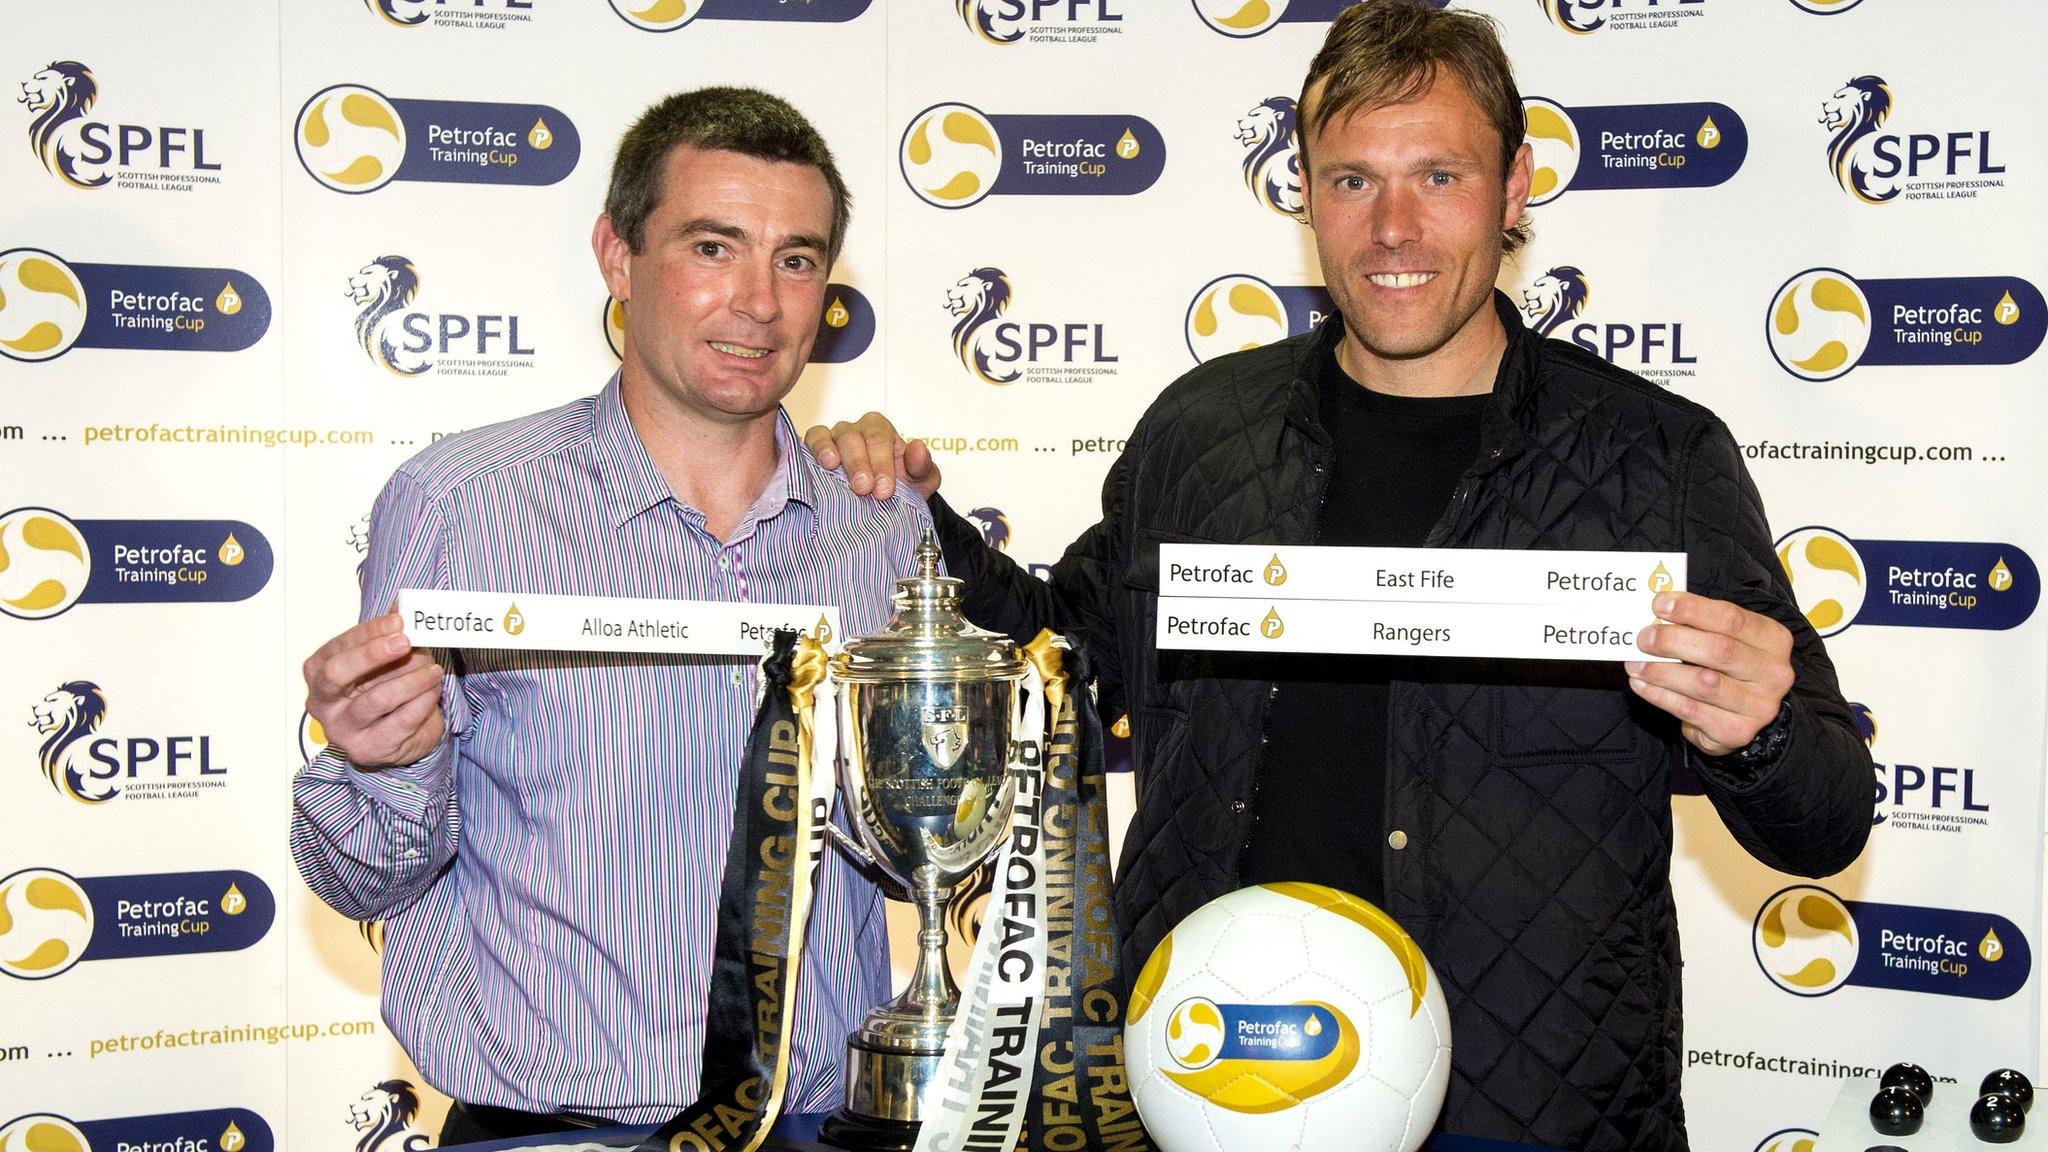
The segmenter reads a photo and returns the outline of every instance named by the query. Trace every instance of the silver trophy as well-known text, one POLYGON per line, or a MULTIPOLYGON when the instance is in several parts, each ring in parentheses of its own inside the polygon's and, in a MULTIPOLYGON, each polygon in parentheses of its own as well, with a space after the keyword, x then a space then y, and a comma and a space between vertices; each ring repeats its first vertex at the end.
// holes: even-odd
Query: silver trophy
POLYGON ((857 1149, 908 1149, 915 1140, 925 1090, 938 1076, 945 1040, 960 997, 946 959, 945 908, 956 886, 996 853, 1008 824, 1015 791, 1007 776, 1025 661, 1010 639, 974 628, 959 612, 961 580, 938 576, 939 549, 928 532, 916 551, 917 575, 896 582, 894 618, 879 635, 851 640, 832 663, 839 686, 840 779, 862 847, 854 849, 903 887, 920 915, 919 958, 908 988, 900 997, 873 1010, 850 1037, 845 1107, 827 1122, 821 1137, 830 1144, 857 1149))

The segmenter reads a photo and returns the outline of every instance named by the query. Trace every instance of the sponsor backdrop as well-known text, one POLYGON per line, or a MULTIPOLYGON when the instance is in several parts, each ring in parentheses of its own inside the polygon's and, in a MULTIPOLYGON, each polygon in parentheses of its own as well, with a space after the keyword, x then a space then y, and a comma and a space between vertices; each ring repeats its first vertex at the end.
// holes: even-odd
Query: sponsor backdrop
MULTIPOLYGON (((302 713, 298 661, 354 618, 369 504, 391 468, 434 438, 593 393, 613 369, 623 317, 609 308, 586 243, 618 132, 652 98, 679 87, 733 81, 778 89, 813 117, 837 149, 857 203, 814 363, 789 403, 800 422, 880 407, 939 447, 951 498, 1014 558, 1043 566, 1095 515, 1098 482, 1151 397, 1196 361, 1307 329, 1330 308, 1298 209, 1294 94, 1338 0, 669 0, 404 0, 282 5, 245 2, 11 11, 0 64, 11 97, 0 120, 0 624, 0 976, 0 1147, 409 1150, 446 1109, 377 1021, 378 932, 327 911, 298 882, 283 846, 291 773, 322 741, 302 713)), ((1687 1101, 1700 1148, 1805 1148, 1843 1073, 1909 1058, 1968 1083, 2000 1063, 2038 1071, 2044 673, 2039 561, 2048 541, 2042 339, 2048 327, 2048 126, 2028 78, 2048 16, 2019 0, 1950 9, 1891 0, 1506 0, 1491 6, 1518 65, 1537 162, 1535 241, 1500 280, 1534 325, 1714 408, 1732 425, 1767 501, 1802 608, 1826 635, 1877 761, 1871 849, 1848 873, 1811 883, 1744 858, 1698 795, 1673 798, 1687 977, 1687 1101)))

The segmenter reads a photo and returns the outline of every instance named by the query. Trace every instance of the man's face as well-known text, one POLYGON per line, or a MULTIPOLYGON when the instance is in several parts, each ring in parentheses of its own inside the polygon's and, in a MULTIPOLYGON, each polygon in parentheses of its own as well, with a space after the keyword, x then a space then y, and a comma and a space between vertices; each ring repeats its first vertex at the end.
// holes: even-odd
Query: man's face
POLYGON ((1325 280, 1357 351, 1384 360, 1415 360, 1434 354, 1463 332, 1488 302, 1502 255, 1502 231, 1518 221, 1527 199, 1530 170, 1528 148, 1521 148, 1504 182, 1500 167, 1500 137, 1458 78, 1444 72, 1414 101, 1342 114, 1326 123, 1307 141, 1311 168, 1305 196, 1325 280))
POLYGON ((666 158, 660 201, 644 222, 641 253, 631 253, 605 217, 599 221, 592 241, 612 295, 626 302, 626 376, 652 390, 646 399, 675 407, 677 414, 727 423, 751 420, 774 410, 806 365, 818 326, 827 279, 832 200, 824 175, 817 167, 679 145, 666 158))

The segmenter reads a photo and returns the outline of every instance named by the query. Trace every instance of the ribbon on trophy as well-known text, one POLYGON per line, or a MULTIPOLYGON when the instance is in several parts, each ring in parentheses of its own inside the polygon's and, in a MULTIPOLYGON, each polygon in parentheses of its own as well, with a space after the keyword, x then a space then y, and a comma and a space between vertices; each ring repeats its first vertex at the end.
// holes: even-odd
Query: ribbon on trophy
POLYGON ((835 792, 829 776, 829 751, 820 764, 812 749, 836 747, 827 655, 817 638, 777 629, 771 653, 762 664, 764 691, 740 770, 733 827, 720 894, 698 1100, 638 1145, 638 1152, 753 1152, 761 1146, 786 1102, 792 1024, 805 929, 835 792))
POLYGON ((1015 788, 1011 835, 996 867, 990 899, 962 986, 938 1081, 929 1090, 914 1152, 1009 1152, 1018 1147, 1149 1152, 1149 1141, 1135 1113, 1123 1064, 1122 1011, 1114 980, 1115 934, 1111 908, 1101 724, 1086 684, 1085 659, 1077 654, 1072 675, 1063 664, 1070 643, 1047 631, 1022 649, 1028 666, 1009 774, 1015 788))

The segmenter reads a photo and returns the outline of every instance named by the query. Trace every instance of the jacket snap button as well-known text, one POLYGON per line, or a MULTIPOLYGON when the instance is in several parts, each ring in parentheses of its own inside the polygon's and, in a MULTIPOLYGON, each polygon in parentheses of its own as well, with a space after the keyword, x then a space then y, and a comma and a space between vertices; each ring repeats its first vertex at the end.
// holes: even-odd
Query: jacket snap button
POLYGON ((1244 800, 1240 799, 1231 800, 1229 807, 1234 814, 1241 814, 1247 810, 1248 806, 1244 800))
POLYGON ((1402 830, 1397 829, 1388 834, 1387 841, 1390 847, 1396 850, 1404 849, 1408 842, 1408 835, 1402 830))

